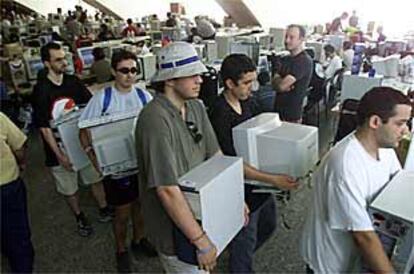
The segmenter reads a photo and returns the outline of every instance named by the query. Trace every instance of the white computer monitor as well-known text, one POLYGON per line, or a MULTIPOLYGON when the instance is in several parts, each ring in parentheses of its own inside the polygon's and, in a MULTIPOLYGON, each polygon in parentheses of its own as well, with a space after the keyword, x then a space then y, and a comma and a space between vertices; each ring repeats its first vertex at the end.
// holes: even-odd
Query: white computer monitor
POLYGON ((375 56, 372 59, 372 64, 377 73, 384 76, 385 77, 389 77, 393 78, 398 77, 399 71, 400 54, 395 54, 385 57, 386 58, 375 56))
POLYGON ((40 57, 38 58, 33 58, 27 59, 25 60, 26 64, 27 72, 29 81, 30 80, 35 80, 37 79, 37 75, 40 70, 44 68, 44 65, 40 58, 40 57))
POLYGON ((239 54, 244 54, 250 57, 255 64, 256 64, 257 66, 259 57, 260 47, 259 43, 255 42, 254 43, 244 42, 232 42, 230 45, 230 54, 238 53, 239 54))
POLYGON ((138 64, 140 67, 140 71, 138 75, 138 79, 141 79, 145 81, 150 81, 156 72, 156 56, 153 54, 148 54, 144 55, 139 55, 138 58, 138 64))
POLYGON ((162 32, 160 31, 151 31, 149 34, 151 38, 152 42, 153 43, 159 41, 161 41, 163 37, 162 32))
POLYGON ((84 47, 78 49, 78 54, 83 63, 84 67, 84 69, 89 69, 94 61, 93 51, 94 47, 84 47))
POLYGON ((242 157, 244 161, 259 169, 266 172, 287 174, 296 178, 301 178, 306 176, 309 172, 313 170, 319 159, 318 136, 318 128, 299 124, 285 122, 281 122, 277 113, 263 113, 233 128, 233 139, 235 148, 237 155, 242 157))
POLYGON ((135 128, 138 117, 137 111, 131 111, 131 112, 111 114, 88 120, 82 121, 78 124, 79 128, 89 128, 92 136, 92 143, 100 170, 104 176, 132 170, 137 168, 137 160, 135 150, 135 128))

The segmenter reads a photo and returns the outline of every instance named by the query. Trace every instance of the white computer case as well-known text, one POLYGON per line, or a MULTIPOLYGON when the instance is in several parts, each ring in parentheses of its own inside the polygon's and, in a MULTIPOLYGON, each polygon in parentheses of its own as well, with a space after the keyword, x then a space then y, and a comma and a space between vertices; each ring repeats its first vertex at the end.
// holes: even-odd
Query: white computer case
POLYGON ((375 198, 370 205, 368 210, 373 221, 374 227, 380 237, 383 241, 384 248, 390 255, 397 273, 410 273, 414 266, 414 205, 413 201, 414 189, 414 171, 401 170, 375 198))
POLYGON ((232 239, 233 239, 243 226, 244 220, 244 190, 243 167, 242 159, 238 157, 232 157, 219 155, 213 157, 199 165, 180 178, 179 183, 190 206, 196 218, 201 221, 201 225, 217 248, 219 255, 232 239))

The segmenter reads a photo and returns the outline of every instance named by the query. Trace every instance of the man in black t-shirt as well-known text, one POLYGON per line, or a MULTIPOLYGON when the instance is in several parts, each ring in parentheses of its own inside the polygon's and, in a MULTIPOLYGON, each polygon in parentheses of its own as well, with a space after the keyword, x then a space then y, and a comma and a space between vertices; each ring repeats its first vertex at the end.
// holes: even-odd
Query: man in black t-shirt
POLYGON ((277 98, 275 101, 275 111, 279 113, 281 119, 285 121, 301 123, 302 119, 302 107, 304 98, 312 76, 313 62, 311 58, 303 48, 303 44, 305 37, 305 29, 299 25, 291 25, 287 27, 285 42, 286 49, 290 52, 290 56, 284 58, 280 70, 275 72, 272 83, 273 88, 277 91, 277 98))
MULTIPOLYGON (((222 63, 221 72, 225 88, 224 92, 218 97, 210 112, 210 119, 216 134, 221 149, 225 155, 236 156, 236 152, 233 143, 232 128, 254 116, 249 98, 253 81, 256 79, 256 68, 251 59, 245 55, 239 54, 233 54, 226 57, 222 63)), ((235 273, 253 273, 253 257, 254 253, 272 234, 276 226, 276 212, 275 203, 270 194, 261 194, 253 193, 255 186, 245 184, 245 200, 250 210, 249 223, 244 227, 230 244, 230 272, 235 273)), ((246 179, 261 181, 285 190, 296 188, 297 184, 293 179, 285 175, 279 175, 267 173, 258 170, 244 162, 244 174, 246 179)))
POLYGON ((52 42, 44 46, 41 50, 41 57, 44 64, 48 71, 46 77, 40 78, 34 88, 33 95, 34 116, 35 122, 40 131, 43 142, 46 161, 46 166, 48 166, 56 182, 57 191, 65 197, 71 209, 76 217, 79 235, 84 236, 88 236, 92 233, 92 229, 85 215, 81 210, 79 204, 79 199, 77 194, 78 186, 78 177, 81 178, 84 184, 90 184, 92 192, 100 208, 100 222, 110 221, 111 215, 106 202, 104 190, 101 181, 100 175, 91 164, 77 172, 73 171, 71 162, 63 150, 59 147, 50 125, 52 118, 52 110, 55 102, 63 98, 71 99, 78 105, 85 105, 89 100, 91 96, 89 92, 79 79, 74 76, 65 74, 67 64, 64 51, 60 45, 52 42))

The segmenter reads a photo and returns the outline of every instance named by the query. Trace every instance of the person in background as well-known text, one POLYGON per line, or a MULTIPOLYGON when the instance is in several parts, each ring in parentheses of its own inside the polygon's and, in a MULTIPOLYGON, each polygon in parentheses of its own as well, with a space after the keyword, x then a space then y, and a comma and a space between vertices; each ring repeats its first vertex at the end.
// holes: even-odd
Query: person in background
POLYGON ((145 36, 146 34, 145 28, 144 28, 142 24, 138 23, 136 23, 137 35, 140 36, 145 36))
POLYGON ((352 14, 349 18, 349 27, 358 28, 359 20, 359 19, 356 13, 356 10, 354 10, 353 9, 352 14))
POLYGON ((273 88, 270 82, 270 76, 268 71, 263 71, 258 74, 257 79, 259 86, 258 90, 252 92, 252 98, 256 105, 257 111, 257 113, 268 112, 273 112, 276 95, 276 91, 273 88))
POLYGON ((25 145, 28 138, 0 111, 0 184, 1 206, 1 253, 8 259, 11 273, 33 273, 34 251, 31 239, 31 234, 27 206, 26 188, 24 182, 20 176, 20 170, 24 170, 25 166, 25 145))
POLYGON ((90 75, 95 75, 96 77, 96 82, 99 83, 103 83, 107 82, 111 79, 112 75, 111 70, 111 65, 109 61, 106 58, 104 50, 100 47, 97 47, 93 49, 92 53, 94 57, 94 61, 91 66, 90 71, 90 75))
POLYGON ((343 22, 347 19, 349 15, 348 14, 347 12, 343 12, 341 16, 340 17, 336 17, 331 23, 330 25, 329 34, 334 34, 343 33, 346 27, 343 22))
POLYGON ((286 33, 285 42, 286 49, 290 52, 290 55, 282 59, 282 64, 280 70, 274 73, 272 81, 272 85, 277 93, 277 100, 275 100, 275 104, 274 111, 279 113, 281 120, 286 121, 300 123, 302 122, 303 106, 303 100, 307 93, 307 89, 312 78, 313 62, 311 58, 306 52, 303 47, 303 45, 306 35, 304 27, 299 25, 294 24, 288 26, 286 33))
POLYGON ((326 58, 326 62, 323 66, 324 75, 325 79, 329 79, 333 77, 336 71, 342 68, 343 67, 342 63, 342 59, 337 55, 335 49, 332 45, 328 44, 324 46, 324 50, 326 58))
POLYGON ((113 33, 108 27, 109 26, 104 23, 100 25, 100 31, 97 38, 98 38, 98 41, 105 41, 113 39, 115 39, 115 35, 113 33))
POLYGON ((165 26, 168 27, 176 27, 177 22, 174 16, 171 12, 167 12, 167 19, 165 23, 165 26))
POLYGON ((388 87, 375 87, 365 94, 360 101, 357 113, 357 129, 339 142, 327 155, 313 176, 314 186, 312 203, 304 226, 301 242, 301 254, 307 265, 307 273, 363 273, 362 263, 367 266, 370 273, 395 273, 392 265, 384 250, 380 240, 374 229, 372 221, 367 210, 368 206, 380 191, 401 168, 394 149, 408 131, 407 123, 411 115, 411 104, 408 98, 399 91, 388 87))
POLYGON ((127 21, 127 26, 123 29, 121 34, 122 34, 123 37, 131 37, 138 36, 139 33, 136 27, 135 27, 131 18, 128 18, 127 21))
POLYGON ((343 60, 345 71, 350 71, 352 67, 354 55, 353 45, 351 41, 344 41, 343 46, 343 50, 342 57, 343 55, 343 60))
POLYGON ((72 52, 73 65, 74 65, 75 74, 79 77, 82 75, 83 67, 83 62, 79 56, 78 52, 76 50, 72 52))
POLYGON ((386 39, 386 37, 383 32, 383 26, 378 26, 377 29, 377 43, 382 42, 384 42, 386 39))

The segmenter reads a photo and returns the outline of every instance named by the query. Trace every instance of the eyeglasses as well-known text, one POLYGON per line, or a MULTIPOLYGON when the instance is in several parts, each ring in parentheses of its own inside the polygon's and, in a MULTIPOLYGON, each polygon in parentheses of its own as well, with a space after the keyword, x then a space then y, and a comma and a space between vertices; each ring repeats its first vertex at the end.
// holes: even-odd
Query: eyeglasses
POLYGON ((196 144, 197 144, 202 140, 203 136, 199 131, 195 123, 190 121, 185 121, 187 128, 189 131, 196 144))
POLYGON ((135 74, 139 71, 138 70, 136 67, 128 68, 124 67, 116 70, 121 73, 126 75, 126 74, 130 73, 135 74))

